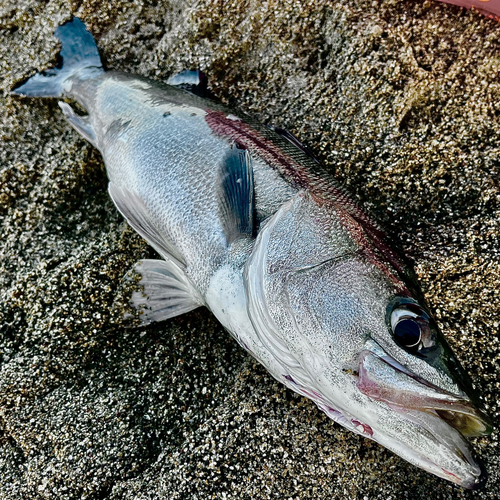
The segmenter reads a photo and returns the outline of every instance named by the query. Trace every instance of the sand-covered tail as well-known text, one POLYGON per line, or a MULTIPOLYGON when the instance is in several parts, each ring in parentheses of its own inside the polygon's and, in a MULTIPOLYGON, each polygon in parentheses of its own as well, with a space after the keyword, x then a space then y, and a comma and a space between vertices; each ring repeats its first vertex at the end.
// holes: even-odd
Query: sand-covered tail
MULTIPOLYGON (((88 111, 88 116, 78 116, 66 102, 59 103, 67 121, 102 153, 108 174, 110 196, 130 225, 156 249, 162 259, 141 261, 135 268, 142 276, 143 291, 135 292, 132 302, 142 310, 144 322, 165 320, 203 305, 209 308, 242 346, 288 387, 314 401, 326 414, 346 428, 377 441, 414 464, 466 488, 478 489, 486 482, 486 474, 466 438, 490 432, 490 426, 469 380, 434 322, 404 260, 390 248, 381 230, 360 210, 311 155, 291 134, 262 126, 244 114, 178 88, 122 73, 103 70, 94 40, 77 18, 55 30, 62 43, 62 65, 32 77, 14 90, 19 95, 52 97, 67 96, 76 100, 88 111)), ((196 83, 196 74, 188 72, 170 83, 196 83)))

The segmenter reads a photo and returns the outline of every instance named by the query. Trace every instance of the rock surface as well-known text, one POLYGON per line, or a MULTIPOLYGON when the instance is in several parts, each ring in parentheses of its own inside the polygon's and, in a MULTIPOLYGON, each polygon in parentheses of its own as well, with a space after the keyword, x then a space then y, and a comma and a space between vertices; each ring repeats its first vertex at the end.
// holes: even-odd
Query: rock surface
POLYGON ((469 493, 417 469, 371 441, 357 437, 327 419, 313 404, 283 388, 237 346, 208 312, 203 309, 148 328, 133 328, 121 318, 131 292, 123 277, 136 260, 155 254, 123 221, 107 196, 105 172, 99 154, 66 124, 55 100, 22 99, 8 94, 14 84, 55 63, 58 46, 52 31, 74 14, 82 18, 96 38, 107 66, 161 80, 184 68, 199 67, 210 75, 213 93, 266 121, 289 129, 308 144, 355 197, 384 224, 413 260, 426 295, 444 332, 482 394, 497 427, 499 422, 500 221, 499 146, 500 120, 500 24, 470 11, 430 1, 224 0, 175 1, 5 0, 0 7, 1 128, 0 134, 0 498, 5 499, 355 499, 417 499, 498 498, 500 494, 498 431, 474 443, 485 462, 491 479, 481 492, 469 493))

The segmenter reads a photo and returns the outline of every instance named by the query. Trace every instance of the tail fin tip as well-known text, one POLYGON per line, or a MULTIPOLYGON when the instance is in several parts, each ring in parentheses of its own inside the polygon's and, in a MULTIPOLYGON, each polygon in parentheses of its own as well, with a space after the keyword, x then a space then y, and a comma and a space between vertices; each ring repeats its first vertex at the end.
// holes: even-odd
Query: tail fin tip
POLYGON ((75 17, 71 20, 55 29, 54 35, 63 43, 60 53, 60 63, 55 67, 36 74, 23 83, 13 88, 13 94, 31 97, 60 97, 64 92, 63 83, 74 74, 86 68, 95 70, 102 71, 102 65, 97 46, 93 37, 79 18, 75 17))

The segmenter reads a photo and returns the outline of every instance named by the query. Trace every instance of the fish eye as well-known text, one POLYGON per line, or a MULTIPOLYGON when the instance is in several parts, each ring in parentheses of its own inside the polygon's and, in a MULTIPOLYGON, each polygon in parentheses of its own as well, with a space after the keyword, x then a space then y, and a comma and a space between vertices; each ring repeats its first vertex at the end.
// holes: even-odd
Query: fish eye
POLYGON ((421 332, 419 324, 411 318, 400 320, 396 325, 393 331, 396 342, 402 347, 409 350, 417 349, 420 343, 421 337, 421 332))
POLYGON ((397 344, 408 352, 414 354, 423 354, 436 345, 436 329, 432 320, 424 309, 410 299, 401 299, 396 302, 391 304, 388 310, 388 323, 394 339, 397 344))

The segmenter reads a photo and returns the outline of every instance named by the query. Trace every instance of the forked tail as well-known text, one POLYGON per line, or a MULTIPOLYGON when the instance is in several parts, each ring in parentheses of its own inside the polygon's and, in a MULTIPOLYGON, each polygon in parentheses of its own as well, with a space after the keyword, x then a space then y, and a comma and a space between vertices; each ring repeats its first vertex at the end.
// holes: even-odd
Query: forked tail
POLYGON ((13 93, 33 97, 60 97, 65 91, 64 85, 67 80, 78 73, 81 78, 91 77, 103 71, 101 61, 96 43, 93 37, 87 30, 83 22, 76 17, 72 20, 57 28, 54 34, 62 43, 62 48, 59 54, 60 58, 56 67, 36 74, 20 85, 13 89, 13 93))

